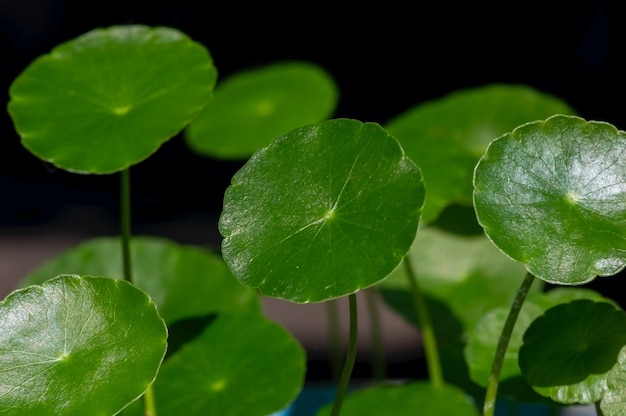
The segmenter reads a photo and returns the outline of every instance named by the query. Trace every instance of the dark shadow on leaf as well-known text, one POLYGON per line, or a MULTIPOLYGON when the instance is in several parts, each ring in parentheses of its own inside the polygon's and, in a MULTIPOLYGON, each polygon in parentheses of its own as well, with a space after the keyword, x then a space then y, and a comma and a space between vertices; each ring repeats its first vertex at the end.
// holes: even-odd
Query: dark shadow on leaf
POLYGON ((175 322, 168 327, 168 346, 165 359, 167 359, 179 350, 184 345, 192 341, 202 333, 206 327, 210 325, 214 321, 218 314, 210 314, 205 316, 187 318, 175 322))
POLYGON ((529 384, 536 387, 550 387, 570 385, 582 382, 591 376, 605 374, 615 365, 619 352, 626 343, 626 314, 607 302, 596 302, 586 299, 581 299, 551 307, 528 327, 524 336, 524 343, 520 349, 519 358, 520 367, 529 384))
POLYGON ((441 213, 437 219, 432 225, 437 227, 444 231, 462 235, 476 235, 481 234, 484 232, 482 228, 478 223, 474 209, 472 206, 458 205, 453 204, 445 208, 441 213))
POLYGON ((527 403, 536 403, 553 404, 556 406, 560 406, 547 397, 542 396, 535 392, 522 375, 518 375, 504 380, 501 380, 498 387, 498 394, 504 397, 517 401, 527 403))

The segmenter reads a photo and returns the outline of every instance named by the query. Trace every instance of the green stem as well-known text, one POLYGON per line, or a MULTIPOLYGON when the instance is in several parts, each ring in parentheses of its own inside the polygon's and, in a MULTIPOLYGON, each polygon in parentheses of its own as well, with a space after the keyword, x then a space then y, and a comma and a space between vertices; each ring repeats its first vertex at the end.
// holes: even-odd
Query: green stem
POLYGON ((495 409, 495 405, 500 375, 502 368, 506 352, 517 318, 532 284, 534 277, 531 273, 527 273, 525 278, 520 287, 517 291, 500 336, 496 350, 488 382, 485 399, 483 407, 483 416, 493 416, 495 409))
POLYGON ((340 379, 342 360, 341 353, 342 355, 341 332, 339 322, 338 306, 336 300, 332 300, 325 302, 327 311, 329 334, 329 341, 331 368, 334 383, 338 383, 340 379))
MULTIPOLYGON (((132 269, 132 265, 130 248, 131 234, 131 198, 130 175, 129 167, 121 171, 120 178, 120 216, 121 238, 122 254, 123 274, 125 281, 133 282, 132 269)), ((144 416, 157 416, 152 385, 150 385, 143 396, 144 408, 144 416)))
POLYGON ((144 416, 157 416, 156 408, 154 398, 154 394, 152 385, 150 385, 144 394, 143 398, 144 402, 144 416))
POLYGON ((358 321, 357 310, 356 295, 352 293, 349 297, 349 341, 346 359, 334 403, 331 412, 331 416, 338 416, 348 387, 356 356, 357 344, 358 321))
POLYGON ((387 377, 386 370, 386 366, 382 333, 382 326, 380 322, 379 308, 377 302, 378 291, 373 287, 364 291, 368 307, 371 327, 372 363, 372 367, 373 377, 376 382, 380 383, 385 381, 387 377))
POLYGON ((414 272, 408 256, 403 261, 405 266, 412 296, 419 328, 420 328, 430 381, 435 388, 442 388, 444 384, 441 365, 435 332, 425 300, 419 288, 418 280, 414 272))
POLYGON ((125 280, 132 282, 132 267, 130 251, 131 227, 130 178, 129 167, 121 172, 120 181, 120 211, 121 231, 122 253, 123 275, 125 280))
POLYGON ((594 403, 594 406, 596 411, 596 415, 599 416, 603 416, 603 412, 600 406, 600 402, 598 401, 594 403))

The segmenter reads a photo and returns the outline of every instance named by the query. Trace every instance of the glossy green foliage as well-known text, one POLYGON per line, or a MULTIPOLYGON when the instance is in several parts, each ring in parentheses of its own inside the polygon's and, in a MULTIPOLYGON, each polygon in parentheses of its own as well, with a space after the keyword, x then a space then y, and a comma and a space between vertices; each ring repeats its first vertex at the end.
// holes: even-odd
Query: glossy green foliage
POLYGON ((546 118, 554 114, 575 114, 574 110, 561 99, 523 85, 490 84, 457 91, 449 95, 417 105, 391 119, 384 126, 392 135, 398 139, 409 157, 421 167, 428 191, 423 211, 423 222, 429 223, 437 219, 443 209, 454 203, 464 204, 470 206, 472 198, 472 176, 475 165, 487 146, 492 140, 524 123, 546 118))
POLYGON ((624 392, 626 389, 626 346, 620 352, 616 363, 610 371, 607 377, 607 387, 599 404, 604 416, 622 416, 626 415, 626 400, 624 397, 624 392))
POLYGON ((219 225, 223 238, 222 255, 236 277, 246 285, 260 289, 263 294, 296 302, 318 302, 351 294, 381 281, 398 265, 407 253, 416 234, 424 197, 423 183, 419 168, 405 156, 398 142, 377 124, 347 119, 337 119, 299 128, 279 137, 252 157, 234 177, 225 194, 223 210, 219 225))
POLYGON ((167 329, 154 304, 145 293, 124 281, 100 277, 80 277, 76 275, 64 275, 40 285, 32 286, 13 292, 0 305, 0 413, 7 415, 47 416, 52 415, 113 415, 142 394, 154 380, 166 350, 167 329))
POLYGON ((617 362, 619 352, 626 343, 626 313, 608 302, 596 302, 582 299, 555 306, 549 309, 529 326, 524 335, 524 342, 519 352, 519 362, 521 370, 530 385, 539 393, 561 403, 593 403, 601 400, 607 385, 607 374, 617 362))
MULTIPOLYGON (((549 309, 557 305, 583 299, 588 301, 605 302, 610 301, 597 292, 584 288, 573 288, 569 287, 552 289, 544 293, 531 292, 522 306, 507 348, 500 376, 500 383, 499 394, 518 401, 542 401, 541 397, 534 392, 528 384, 519 366, 519 351, 523 344, 523 337, 529 326, 540 316, 549 309)), ((471 379, 479 385, 487 387, 499 338, 509 312, 508 307, 497 307, 485 314, 468 336, 466 345, 463 352, 469 367, 471 379)))
MULTIPOLYGON (((204 316, 216 313, 250 311, 260 313, 260 304, 257 294, 237 282, 227 268, 220 256, 202 247, 183 245, 163 238, 143 236, 136 236, 131 241, 132 272, 134 284, 149 294, 157 305, 160 313, 168 324, 186 318, 204 316)), ((123 277, 121 243, 118 237, 99 237, 84 242, 63 252, 39 266, 20 282, 21 286, 37 283, 42 283, 52 276, 69 273, 78 274, 107 276, 118 278, 123 277)))
POLYGON ((332 116, 338 101, 338 89, 329 73, 316 64, 302 61, 284 61, 235 73, 218 83, 213 96, 199 116, 189 125, 185 132, 186 141, 192 150, 203 155, 223 159, 247 159, 256 151, 267 145, 274 138, 301 126, 321 122, 332 116))
POLYGON ((297 341, 281 326, 258 315, 235 315, 225 314, 218 317, 199 337, 182 347, 180 351, 165 362, 154 387, 159 416, 177 416, 182 414, 190 416, 219 416, 227 414, 235 415, 266 416, 287 406, 298 394, 304 382, 306 363, 305 352, 297 341))
MULTIPOLYGON (((467 394, 455 386, 448 385, 438 388, 427 382, 421 381, 395 385, 385 384, 357 391, 348 396, 341 410, 341 416, 385 415, 404 416, 413 416, 417 413, 427 415, 479 416, 478 409, 467 394)), ((317 416, 326 416, 331 414, 332 405, 327 405, 318 411, 317 416)))
POLYGON ((139 25, 127 25, 93 30, 54 48, 51 52, 36 59, 15 79, 9 90, 10 98, 8 109, 24 147, 41 159, 71 172, 104 174, 122 170, 145 159, 153 153, 166 141, 182 130, 202 108, 209 98, 217 77, 217 72, 206 49, 175 29, 160 27, 152 28, 139 25))
POLYGON ((531 273, 545 281, 558 284, 580 284, 588 282, 598 275, 613 275, 623 269, 626 261, 626 134, 605 122, 588 122, 578 117, 559 115, 547 119, 523 125, 493 141, 476 167, 474 182, 474 200, 477 216, 485 232, 500 249, 525 265, 531 273))
MULTIPOLYGON (((228 270, 221 257, 202 247, 181 245, 163 238, 143 236, 131 239, 132 273, 137 285, 148 293, 161 310, 170 330, 171 341, 165 363, 155 382, 157 408, 160 415, 177 414, 184 408, 187 415, 223 414, 231 411, 242 412, 234 414, 255 414, 255 408, 275 411, 287 405, 302 387, 305 369, 305 355, 297 340, 278 325, 263 318, 258 296, 254 291, 241 285, 228 270), (215 384, 216 370, 221 365, 220 374, 229 385, 220 387, 215 384), (211 396, 201 397, 209 384, 211 396), (244 395, 246 400, 233 400, 244 395)), ((95 274, 106 274, 118 278, 122 276, 121 242, 118 237, 101 237, 87 241, 60 254, 37 268, 22 281, 22 285, 45 281, 47 276, 70 271, 95 274)), ((135 415, 141 406, 133 406, 122 414, 135 415)))

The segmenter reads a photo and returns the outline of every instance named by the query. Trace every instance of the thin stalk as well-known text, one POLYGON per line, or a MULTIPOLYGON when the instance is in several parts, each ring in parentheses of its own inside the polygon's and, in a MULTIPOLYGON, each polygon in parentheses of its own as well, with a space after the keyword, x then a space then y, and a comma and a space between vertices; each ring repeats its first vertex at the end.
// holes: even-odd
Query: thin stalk
POLYGON ((364 291, 368 307, 371 330, 372 360, 372 367, 373 377, 376 382, 380 383, 385 381, 387 377, 386 368, 386 364, 383 339, 382 334, 382 326, 380 321, 379 306, 377 303, 378 290, 374 287, 364 291))
POLYGON ((157 416, 156 406, 155 405, 154 394, 152 385, 150 385, 144 394, 144 416, 157 416))
MULTIPOLYGON (((132 265, 130 247, 131 233, 131 199, 130 172, 129 167, 121 171, 120 178, 120 224, 123 272, 124 279, 129 282, 133 282, 132 269, 132 265)), ((150 385, 143 396, 144 412, 145 416, 157 416, 152 385, 150 385)))
POLYGON ((121 172, 120 181, 120 213, 121 233, 122 253, 123 275, 125 280, 132 282, 132 265, 130 251, 131 228, 130 175, 129 167, 121 172))
POLYGON ((332 378, 335 383, 339 383, 342 365, 342 353, 341 332, 339 322, 338 304, 336 300, 329 300, 331 301, 325 302, 326 306, 328 320, 330 355, 330 361, 332 374, 332 378))
POLYGON ((499 380, 506 352, 517 318, 532 284, 534 280, 533 274, 527 273, 523 282, 517 291, 500 336, 496 350, 488 382, 485 399, 483 407, 483 416, 493 416, 495 409, 499 380))
POLYGON ((337 394, 334 401, 331 413, 331 416, 338 416, 340 412, 343 401, 346 394, 356 357, 357 344, 358 320, 356 296, 354 293, 349 296, 349 339, 347 355, 340 381, 337 390, 337 394))
POLYGON ((444 384, 441 365, 435 332, 425 300, 419 288, 418 281, 411 264, 408 255, 403 261, 407 274, 416 315, 421 334, 430 381, 435 388, 442 388, 444 384))

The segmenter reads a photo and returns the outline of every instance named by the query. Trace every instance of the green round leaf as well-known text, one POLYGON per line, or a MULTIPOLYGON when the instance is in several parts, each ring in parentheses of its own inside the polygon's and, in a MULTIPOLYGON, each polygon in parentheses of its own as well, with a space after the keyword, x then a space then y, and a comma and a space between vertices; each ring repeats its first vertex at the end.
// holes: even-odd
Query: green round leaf
POLYGON ((626 313, 609 303, 582 299, 559 305, 549 309, 529 326, 524 335, 523 343, 519 352, 519 366, 529 384, 540 394, 557 402, 570 404, 577 403, 593 403, 601 399, 607 386, 607 374, 616 363, 620 351, 626 343, 626 313))
POLYGON ((485 232, 500 249, 514 259, 524 263, 530 272, 547 282, 559 284, 580 284, 590 281, 598 275, 613 275, 623 269, 626 264, 626 134, 609 124, 601 122, 587 122, 579 117, 558 115, 547 119, 523 125, 493 141, 476 167, 474 181, 474 200, 477 217, 485 232))
POLYGON ((222 314, 198 338, 182 347, 180 351, 165 362, 154 385, 158 416, 178 416, 182 414, 190 416, 209 416, 236 415, 265 416, 286 407, 297 395, 301 389, 304 381, 306 362, 305 352, 297 341, 278 324, 270 321, 259 315, 232 315, 222 314))
POLYGON ((191 149, 200 154, 225 159, 247 159, 256 151, 267 145, 274 138, 298 127, 323 121, 333 114, 338 100, 338 91, 333 79, 324 69, 312 63, 295 61, 273 63, 273 64, 236 73, 218 84, 213 97, 201 113, 186 129, 185 138, 191 149))
MULTIPOLYGON (((422 381, 396 385, 389 385, 385 384, 354 392, 347 396, 342 406, 341 411, 341 416, 386 415, 400 416, 433 415, 479 416, 478 409, 466 393, 454 386, 446 385, 440 388, 434 386, 429 382, 422 381)), ((332 403, 320 409, 316 416, 331 415, 332 403)))
MULTIPOLYGON (((231 313, 250 311, 260 312, 260 304, 258 296, 255 292, 243 286, 233 277, 220 256, 204 248, 179 244, 163 238, 143 236, 135 236, 131 241, 132 275, 134 284, 149 294, 158 307, 161 315, 168 324, 186 318, 203 316, 215 313, 227 312, 231 313)), ((121 242, 118 237, 98 237, 84 242, 63 252, 35 269, 19 283, 23 286, 43 283, 52 276, 63 274, 97 275, 123 278, 121 242)))
POLYGON ((78 415, 113 415, 140 396, 154 380, 166 350, 167 329, 154 304, 146 294, 125 281, 96 277, 84 277, 66 275, 52 279, 40 286, 32 286, 12 292, 0 305, 0 408, 5 415, 78 415))
MULTIPOLYGON (((522 307, 509 342, 501 371, 499 393, 518 401, 537 401, 541 399, 530 387, 523 377, 518 363, 519 351, 523 343, 523 337, 526 330, 538 316, 542 315, 545 311, 559 304, 579 299, 586 299, 596 301, 609 301, 600 294, 590 289, 574 287, 555 287, 543 293, 531 292, 522 307)), ((486 387, 492 367, 499 337, 509 312, 509 307, 497 307, 485 314, 468 336, 466 345, 463 352, 469 367, 471 379, 479 385, 486 387)))
POLYGON ((104 174, 122 170, 145 159, 153 153, 166 141, 182 130, 201 109, 209 98, 217 76, 211 57, 206 49, 175 29, 161 27, 153 28, 137 25, 127 25, 93 30, 56 47, 49 53, 35 60, 14 80, 9 92, 11 98, 8 109, 25 148, 41 159, 52 163, 59 168, 74 172, 104 174))
POLYGON ((423 211, 423 222, 429 223, 439 216, 443 208, 455 203, 471 205, 472 193, 472 174, 475 165, 489 143, 494 139, 524 123, 546 118, 554 114, 575 114, 574 110, 563 101, 555 97, 522 85, 492 84, 488 85, 460 90, 441 98, 420 104, 397 116, 383 126, 400 141, 408 156, 421 167, 428 190, 423 211))
POLYGON ((338 119, 300 128, 276 139, 268 146, 255 154, 234 177, 225 194, 219 229, 223 236, 222 253, 233 274, 246 285, 260 289, 263 294, 296 302, 316 302, 344 296, 373 285, 385 278, 401 261, 408 251, 415 236, 425 195, 420 169, 405 156, 398 142, 375 123, 362 123, 356 120, 338 119))

